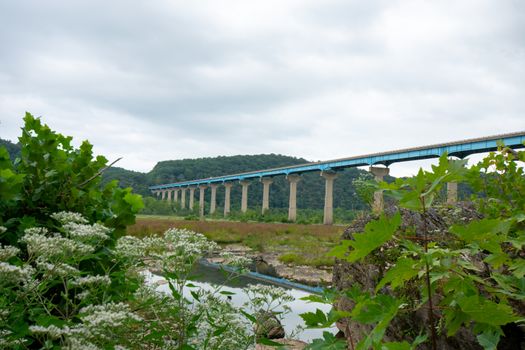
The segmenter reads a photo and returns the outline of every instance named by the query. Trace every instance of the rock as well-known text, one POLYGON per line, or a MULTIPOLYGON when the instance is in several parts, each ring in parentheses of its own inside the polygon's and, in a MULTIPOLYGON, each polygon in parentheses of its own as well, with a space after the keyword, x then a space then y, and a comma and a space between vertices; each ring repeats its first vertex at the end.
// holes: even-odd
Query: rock
POLYGON ((257 273, 265 274, 266 275, 275 277, 279 277, 274 266, 271 265, 267 262, 264 259, 260 254, 259 256, 258 256, 254 259, 255 263, 255 269, 257 273))
MULTIPOLYGON (((389 249, 397 248, 394 242, 388 242, 376 253, 357 263, 349 263, 344 260, 337 259, 334 266, 332 283, 337 290, 345 290, 357 283, 362 286, 362 290, 373 293, 375 287, 384 274, 388 265, 394 262, 389 256, 389 249)), ((439 211, 435 209, 430 209, 425 216, 418 212, 392 207, 385 209, 385 214, 391 215, 399 210, 402 218, 401 231, 416 227, 416 237, 424 228, 434 236, 441 236, 445 237, 450 234, 446 231, 451 223, 460 221, 465 222, 482 217, 479 213, 475 211, 471 205, 459 203, 457 207, 443 209, 439 211)), ((417 334, 421 327, 428 324, 428 312, 423 308, 415 312, 397 317, 393 320, 385 333, 385 339, 389 341, 411 340, 407 336, 407 329, 417 334)), ((438 341, 438 348, 445 350, 459 349, 474 350, 481 349, 472 333, 467 328, 461 328, 454 337, 448 337, 444 334, 440 335, 438 341)), ((355 344, 366 334, 372 330, 371 326, 343 319, 337 325, 338 329, 343 332, 346 339, 352 339, 355 344)), ((343 233, 342 239, 352 240, 355 233, 363 232, 366 224, 377 217, 371 214, 367 214, 355 220, 343 233)), ((355 304, 351 300, 343 297, 336 302, 334 306, 337 310, 351 311, 355 304)), ((406 294, 414 293, 414 299, 420 299, 417 287, 410 291, 407 287, 406 294)), ((387 288, 381 292, 392 293, 387 288)), ((436 295, 434 299, 439 300, 442 296, 436 295)))
POLYGON ((255 333, 257 338, 278 339, 285 337, 285 332, 283 327, 281 323, 275 315, 271 312, 266 312, 262 310, 256 313, 257 324, 255 328, 255 333))

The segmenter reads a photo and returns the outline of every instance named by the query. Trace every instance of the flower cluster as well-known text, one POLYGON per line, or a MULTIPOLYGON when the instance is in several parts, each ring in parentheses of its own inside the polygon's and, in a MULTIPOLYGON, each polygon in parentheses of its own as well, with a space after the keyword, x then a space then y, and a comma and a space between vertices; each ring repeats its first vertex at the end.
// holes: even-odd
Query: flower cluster
POLYGON ((85 218, 79 213, 62 211, 62 212, 55 213, 51 215, 52 218, 56 220, 62 224, 76 223, 79 224, 87 224, 88 220, 85 218))
POLYGON ((17 255, 20 251, 18 248, 11 246, 2 246, 2 244, 0 244, 0 261, 6 261, 13 257, 17 255))
POLYGON ((70 223, 65 223, 63 227, 69 237, 77 241, 98 245, 100 244, 109 238, 110 229, 100 224, 96 224, 92 225, 82 224, 72 222, 70 223))
POLYGON ((293 301, 294 299, 286 289, 269 285, 268 285, 256 284, 258 285, 249 285, 244 289, 247 294, 250 301, 244 305, 256 310, 262 309, 266 311, 272 311, 279 307, 283 308, 285 312, 289 312, 289 307, 285 304, 293 301))
POLYGON ((62 235, 58 233, 49 233, 45 228, 32 228, 25 230, 25 234, 20 241, 26 243, 28 253, 34 257, 41 257, 50 260, 62 259, 65 256, 83 256, 93 252, 95 247, 75 240, 62 237, 62 235))
POLYGON ((245 256, 236 255, 230 252, 221 252, 220 256, 224 259, 224 264, 237 268, 242 271, 247 269, 253 262, 253 260, 252 259, 245 256))
POLYGON ((0 286, 8 284, 21 284, 26 285, 30 284, 34 270, 31 266, 27 265, 21 267, 17 266, 4 262, 0 262, 0 286))

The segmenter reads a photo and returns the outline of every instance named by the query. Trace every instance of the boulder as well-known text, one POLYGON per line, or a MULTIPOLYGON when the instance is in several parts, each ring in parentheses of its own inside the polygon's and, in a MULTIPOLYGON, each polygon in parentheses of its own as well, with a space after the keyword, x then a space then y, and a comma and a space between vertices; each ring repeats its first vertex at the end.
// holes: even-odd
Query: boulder
POLYGON ((257 323, 255 329, 256 338, 279 339, 285 337, 285 332, 283 327, 281 323, 274 313, 261 310, 256 313, 257 323))

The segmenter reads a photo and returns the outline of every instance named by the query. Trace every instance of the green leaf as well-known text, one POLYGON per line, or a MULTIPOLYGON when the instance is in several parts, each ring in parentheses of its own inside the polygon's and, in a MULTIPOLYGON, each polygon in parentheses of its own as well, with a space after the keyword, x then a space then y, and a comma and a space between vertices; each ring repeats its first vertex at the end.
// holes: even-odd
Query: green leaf
POLYGON ((514 315, 512 308, 508 305, 502 303, 498 304, 476 295, 472 296, 465 296, 457 299, 458 304, 464 313, 468 314, 474 321, 494 326, 499 326, 519 320, 520 318, 514 315))
POLYGON ((305 350, 346 350, 347 348, 346 342, 342 340, 337 338, 332 334, 328 332, 323 332, 323 339, 314 339, 311 344, 306 347, 305 350))
POLYGON ((142 196, 138 195, 139 194, 134 194, 130 192, 131 193, 127 193, 124 197, 124 201, 129 204, 131 205, 133 211, 135 212, 139 212, 144 206, 142 199, 142 196))
POLYGON ((400 286, 403 286, 405 282, 411 279, 417 275, 420 269, 418 266, 416 261, 410 258, 406 257, 402 257, 397 261, 395 266, 389 269, 380 282, 376 288, 376 292, 382 288, 390 282, 391 288, 395 289, 400 286))
POLYGON ((239 310, 241 314, 245 316, 248 320, 255 324, 256 322, 257 324, 257 320, 256 317, 248 313, 243 310, 239 310))
POLYGON ((519 279, 523 278, 525 275, 525 261, 524 259, 521 259, 514 261, 510 264, 509 263, 509 268, 512 272, 513 275, 519 279))
POLYGON ((493 330, 489 329, 484 332, 480 334, 476 337, 480 345, 486 350, 496 350, 500 339, 501 331, 493 330))
POLYGON ((383 215, 380 219, 369 222, 365 227, 364 233, 354 235, 354 240, 345 240, 342 245, 343 248, 339 247, 334 248, 329 254, 330 255, 345 259, 350 262, 354 262, 360 260, 392 238, 393 235, 398 228, 401 222, 401 217, 399 213, 396 213, 393 217, 389 218, 383 215), (341 256, 341 251, 345 248, 351 247, 353 248, 347 256, 341 256))
POLYGON ((328 322, 328 318, 325 313, 321 310, 316 308, 316 312, 308 312, 300 314, 300 316, 304 321, 306 326, 309 327, 315 327, 324 328, 328 322))
POLYGON ((412 348, 411 344, 406 341, 402 341, 404 342, 388 342, 383 344, 381 349, 384 350, 411 350, 412 348))

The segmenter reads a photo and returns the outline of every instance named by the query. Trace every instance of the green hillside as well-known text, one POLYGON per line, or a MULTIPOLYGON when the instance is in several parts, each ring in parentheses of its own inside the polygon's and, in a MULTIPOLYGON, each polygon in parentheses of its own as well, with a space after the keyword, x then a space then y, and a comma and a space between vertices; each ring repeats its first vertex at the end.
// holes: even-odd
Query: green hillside
MULTIPOLYGON (((305 159, 273 154, 222 156, 210 158, 189 159, 161 161, 148 173, 143 173, 116 167, 106 170, 103 175, 103 184, 117 179, 122 187, 132 187, 136 193, 146 196, 152 195, 147 187, 152 185, 225 175, 249 171, 306 163, 305 159)), ((298 185, 297 202, 298 208, 322 209, 324 202, 324 180, 318 172, 304 174, 298 185)), ((343 171, 335 183, 334 198, 334 207, 348 209, 363 209, 363 204, 354 192, 352 181, 365 171, 353 168, 343 171)), ((283 176, 275 177, 271 187, 270 198, 270 207, 275 208, 286 208, 288 204, 288 183, 283 176)), ((262 184, 255 180, 249 189, 249 206, 253 208, 261 205, 262 199, 262 184)), ((231 209, 236 210, 240 208, 241 188, 240 185, 232 187, 231 209)), ((19 154, 20 150, 18 145, 6 140, 0 139, 0 144, 6 147, 14 160, 19 154)), ((217 192, 218 205, 222 206, 224 198, 224 188, 220 186, 217 192)), ((206 201, 210 200, 210 191, 207 191, 206 201)))
POLYGON ((19 156, 20 152, 20 146, 17 144, 12 143, 11 141, 2 139, 0 137, 0 146, 4 146, 7 150, 10 156, 11 160, 13 160, 17 158, 19 156))
MULTIPOLYGON (((249 155, 225 156, 210 158, 175 160, 160 162, 145 176, 149 184, 159 184, 211 177, 263 169, 306 163, 305 159, 273 154, 263 154, 259 155, 249 155)), ((297 204, 299 208, 322 209, 324 204, 324 180, 318 172, 304 174, 298 185, 297 204)), ((334 201, 334 206, 349 209, 360 209, 364 206, 354 193, 352 182, 364 170, 354 169, 345 170, 335 182, 334 201)), ((270 192, 270 208, 284 208, 288 207, 289 186, 287 181, 283 176, 275 177, 270 192)), ((260 206, 262 201, 262 184, 254 180, 249 189, 249 207, 260 206)), ((239 185, 232 188, 231 203, 233 210, 240 208, 241 189, 239 185)), ((218 205, 222 206, 224 198, 224 188, 220 185, 217 191, 218 205)), ((210 191, 207 191, 206 201, 210 200, 210 191)))

